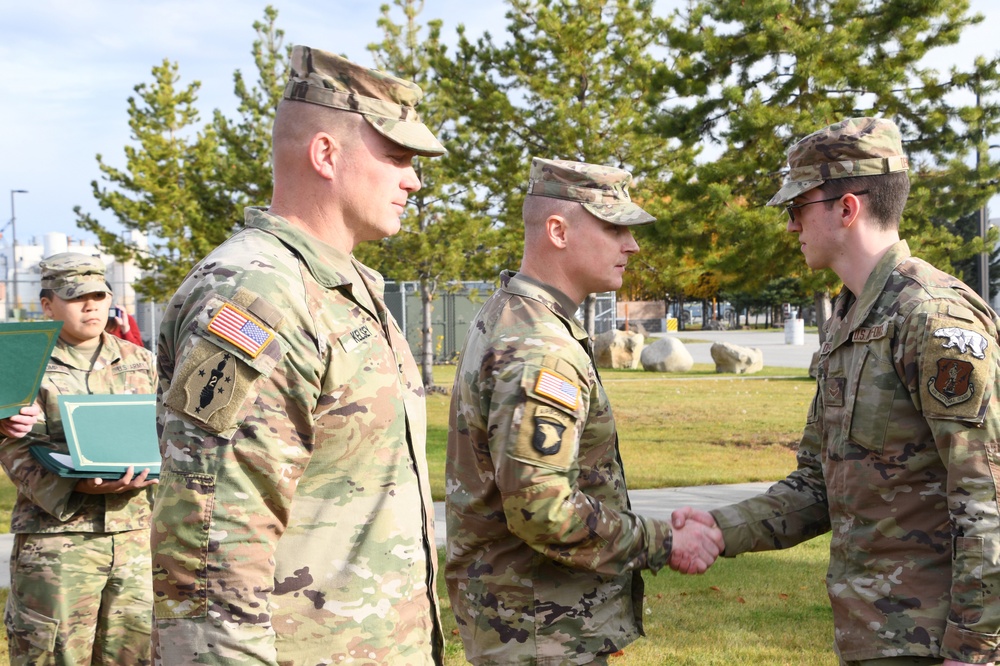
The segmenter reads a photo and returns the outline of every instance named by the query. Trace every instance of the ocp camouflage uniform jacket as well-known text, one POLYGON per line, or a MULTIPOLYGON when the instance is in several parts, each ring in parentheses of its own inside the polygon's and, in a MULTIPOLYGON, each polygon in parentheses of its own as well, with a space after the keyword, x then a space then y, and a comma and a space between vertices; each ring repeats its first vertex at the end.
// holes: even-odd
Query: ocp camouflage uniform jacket
POLYGON ((469 332, 457 371, 451 406, 447 463, 447 585, 467 656, 473 664, 581 664, 618 651, 642 634, 642 569, 660 570, 669 558, 672 534, 668 525, 630 512, 612 410, 590 357, 588 336, 574 317, 576 305, 562 293, 526 277, 502 272, 501 287, 484 305, 469 332))
POLYGON ((164 461, 156 502, 153 533, 154 653, 162 664, 256 664, 309 665, 333 663, 421 665, 438 663, 443 645, 435 589, 436 562, 430 494, 426 468, 424 392, 420 376, 400 329, 384 306, 382 278, 344 254, 263 211, 247 209, 245 227, 194 268, 168 306, 162 324, 158 356, 160 374, 158 417, 164 461))
POLYGON ((858 299, 845 288, 836 300, 819 361, 818 386, 798 452, 798 469, 763 495, 713 512, 724 533, 727 557, 743 552, 787 547, 833 529, 827 582, 834 615, 836 648, 845 660, 862 660, 901 655, 935 656, 982 664, 1000 658, 1000 521, 998 517, 997 484, 1000 472, 997 319, 989 307, 962 282, 911 256, 905 241, 894 245, 875 268, 858 299))
MULTIPOLYGON (((152 488, 117 494, 89 494, 74 492, 78 479, 61 477, 47 470, 29 451, 29 445, 41 444, 61 453, 68 454, 58 402, 59 395, 116 394, 153 394, 156 382, 153 356, 149 351, 103 332, 100 352, 91 369, 89 362, 78 357, 66 343, 58 339, 47 366, 36 401, 42 412, 28 436, 18 439, 5 439, 0 447, 0 461, 17 489, 17 500, 11 516, 11 533, 60 533, 64 532, 111 533, 149 528, 152 488)), ((112 429, 117 425, 110 421, 107 428, 112 429)))

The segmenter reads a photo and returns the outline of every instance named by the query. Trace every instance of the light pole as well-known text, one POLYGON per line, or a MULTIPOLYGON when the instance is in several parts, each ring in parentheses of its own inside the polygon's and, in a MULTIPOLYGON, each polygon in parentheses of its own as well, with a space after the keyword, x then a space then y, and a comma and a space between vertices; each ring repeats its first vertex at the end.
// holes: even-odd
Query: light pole
POLYGON ((10 313, 9 304, 10 291, 7 287, 7 277, 9 265, 7 254, 5 252, 2 256, 4 266, 3 270, 5 290, 4 288, 5 304, 3 321, 7 322, 10 313))
MULTIPOLYGON (((991 302, 990 295, 990 258, 991 252, 988 245, 978 258, 979 288, 980 295, 989 303, 991 302)), ((979 234, 985 243, 987 239, 989 224, 988 202, 984 202, 979 211, 979 234)), ((977 150, 976 159, 976 169, 978 173, 980 167, 981 155, 979 150, 977 150)), ((985 147, 988 150, 1000 148, 1000 145, 989 145, 985 147)))
POLYGON ((12 230, 12 252, 14 269, 13 270, 13 304, 12 311, 17 310, 18 306, 18 278, 17 273, 18 269, 16 231, 16 219, 14 202, 16 193, 28 193, 28 191, 23 189, 12 189, 10 192, 12 217, 10 223, 12 230))

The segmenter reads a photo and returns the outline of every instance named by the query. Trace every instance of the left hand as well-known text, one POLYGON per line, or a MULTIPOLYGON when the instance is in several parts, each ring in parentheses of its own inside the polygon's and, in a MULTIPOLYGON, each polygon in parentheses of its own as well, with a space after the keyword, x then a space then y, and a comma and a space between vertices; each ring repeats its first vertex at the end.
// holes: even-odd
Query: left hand
POLYGON ((146 479, 150 469, 145 468, 138 476, 134 476, 134 469, 131 465, 124 476, 117 480, 111 481, 100 478, 88 478, 79 480, 73 490, 87 494, 117 494, 141 489, 158 483, 158 479, 146 479))
POLYGON ((0 419, 0 435, 15 439, 19 439, 25 436, 30 432, 33 425, 38 421, 38 417, 41 413, 41 408, 35 403, 21 408, 20 412, 4 419, 0 419))
MULTIPOLYGON (((966 662, 962 662, 949 659, 945 659, 942 663, 942 666, 977 666, 966 662)), ((995 662, 989 662, 989 663, 977 665, 980 666, 994 666, 995 662)))

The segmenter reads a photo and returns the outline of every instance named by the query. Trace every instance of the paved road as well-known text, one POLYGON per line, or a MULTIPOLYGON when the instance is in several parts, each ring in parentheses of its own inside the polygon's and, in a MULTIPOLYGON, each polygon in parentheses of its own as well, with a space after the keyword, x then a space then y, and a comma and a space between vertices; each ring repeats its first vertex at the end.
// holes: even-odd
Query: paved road
MULTIPOLYGON (((761 493, 771 486, 772 482, 752 483, 658 489, 634 490, 629 492, 633 510, 637 513, 660 519, 668 519, 672 511, 683 506, 692 506, 696 508, 709 509, 738 501, 761 493)), ((435 502, 435 522, 436 540, 439 547, 444 545, 446 537, 446 529, 443 502, 435 502)))
POLYGON ((784 329, 777 329, 765 331, 758 330, 716 331, 685 331, 651 334, 652 338, 667 335, 680 339, 691 354, 695 363, 713 364, 710 351, 713 342, 726 342, 742 346, 759 348, 763 352, 764 366, 775 366, 799 368, 808 368, 813 355, 819 348, 819 333, 804 333, 802 345, 786 344, 784 329))
MULTIPOLYGON (((812 355, 819 347, 818 334, 805 333, 803 345, 789 345, 785 343, 784 330, 752 331, 685 331, 668 334, 681 338, 696 363, 713 363, 710 351, 712 342, 728 342, 743 346, 760 348, 763 352, 765 365, 801 368, 808 368, 812 355)), ((728 485, 642 490, 632 491, 630 495, 634 509, 639 513, 656 517, 667 518, 672 510, 680 506, 689 505, 701 508, 710 508, 730 503, 757 494, 771 485, 767 482, 728 485)), ((14 537, 9 534, 0 534, 0 587, 9 587, 9 568, 7 564, 14 537)), ((435 502, 436 533, 438 545, 443 545, 445 538, 444 504, 435 502)))

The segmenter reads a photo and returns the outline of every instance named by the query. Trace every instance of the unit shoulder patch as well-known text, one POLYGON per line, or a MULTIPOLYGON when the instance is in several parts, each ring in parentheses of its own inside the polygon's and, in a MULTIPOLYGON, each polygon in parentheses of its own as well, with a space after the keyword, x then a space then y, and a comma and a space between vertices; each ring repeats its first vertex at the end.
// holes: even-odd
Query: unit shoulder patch
POLYGON ((988 346, 988 341, 981 333, 967 329, 953 326, 939 328, 934 331, 933 337, 943 339, 942 348, 947 349, 954 349, 961 354, 968 353, 978 359, 985 359, 985 353, 988 346))
POLYGON ((205 339, 200 339, 186 356, 164 398, 166 406, 188 417, 210 432, 221 433, 237 426, 246 403, 253 398, 251 392, 260 373, 238 357, 205 339))
POLYGON ((541 467, 562 471, 569 469, 576 455, 577 437, 577 424, 575 419, 564 411, 546 404, 530 400, 525 405, 516 441, 510 456, 518 460, 541 467))
POLYGON ((971 362, 948 358, 937 359, 937 374, 928 380, 928 390, 931 395, 947 407, 959 404, 972 398, 976 390, 972 378, 974 367, 971 362))

